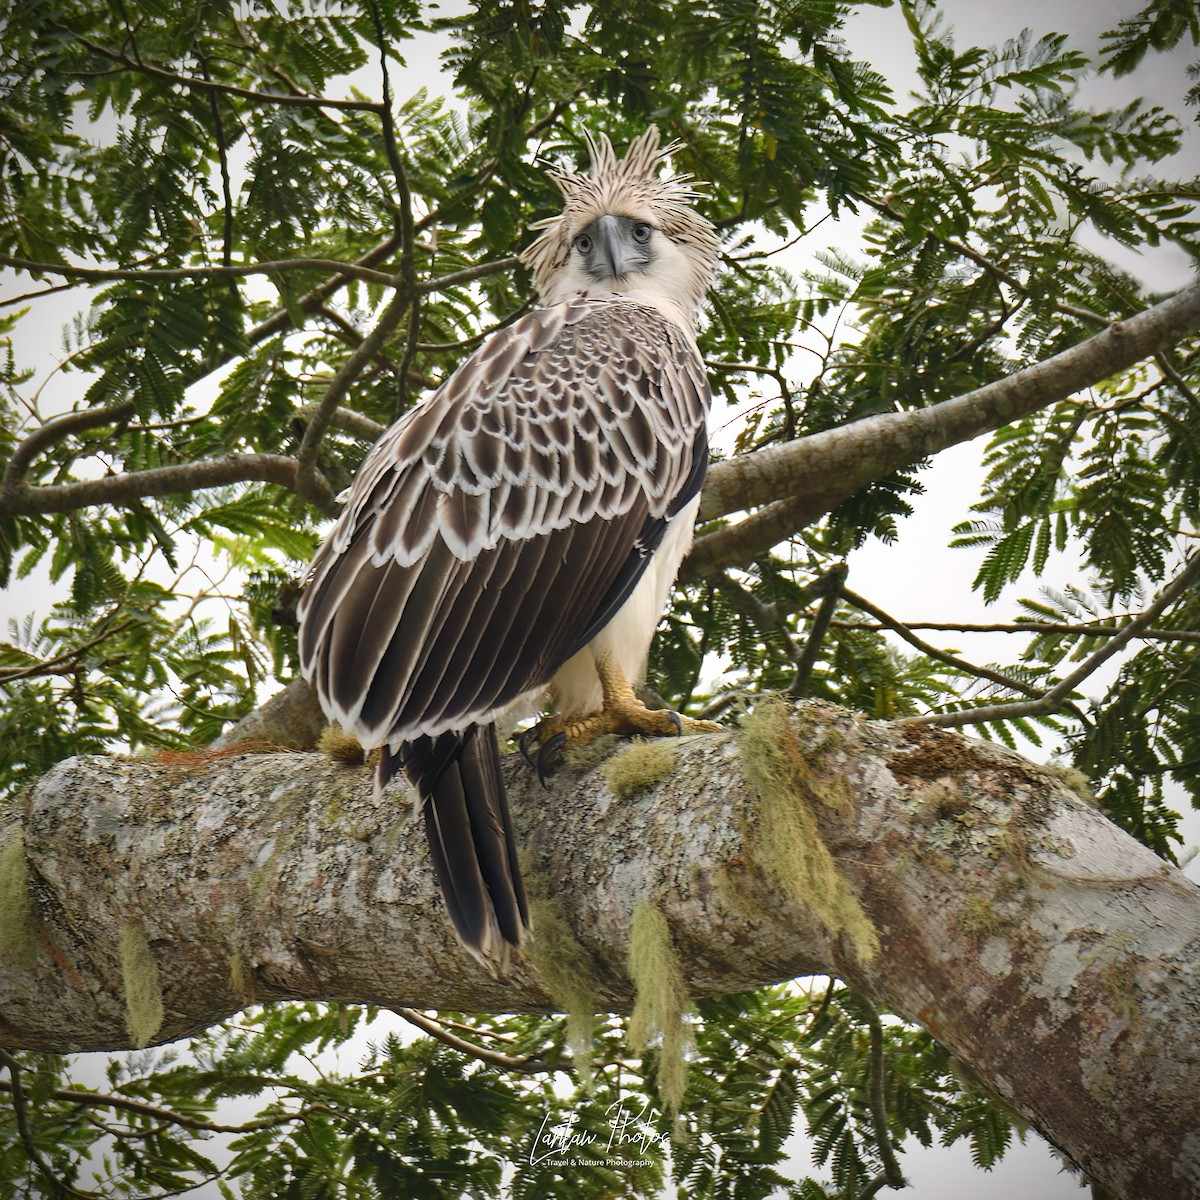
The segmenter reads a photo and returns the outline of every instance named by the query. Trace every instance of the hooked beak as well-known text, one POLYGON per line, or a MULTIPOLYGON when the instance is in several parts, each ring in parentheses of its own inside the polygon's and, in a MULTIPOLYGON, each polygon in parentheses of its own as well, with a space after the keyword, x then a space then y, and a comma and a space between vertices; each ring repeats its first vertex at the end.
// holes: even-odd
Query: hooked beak
POLYGON ((594 224, 594 244, 588 262, 589 271, 596 276, 618 279, 626 275, 642 263, 643 257, 631 242, 622 222, 612 215, 603 215, 594 224))

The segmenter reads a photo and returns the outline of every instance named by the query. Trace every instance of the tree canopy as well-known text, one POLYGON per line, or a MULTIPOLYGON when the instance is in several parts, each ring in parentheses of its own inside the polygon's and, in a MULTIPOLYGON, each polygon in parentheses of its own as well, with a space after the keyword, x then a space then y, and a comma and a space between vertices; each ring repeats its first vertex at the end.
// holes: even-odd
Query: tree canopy
MULTIPOLYGON (((487 337, 534 302, 514 254, 559 200, 541 162, 580 159, 586 129, 623 144, 653 122, 679 144, 674 164, 708 183, 701 203, 725 241, 700 340, 716 394, 715 427, 737 417, 714 462, 694 551, 654 646, 650 686, 676 710, 731 719, 774 692, 1059 749, 1109 818, 1169 860, 1178 841, 1167 785, 1200 804, 1200 621, 1195 544, 1200 498, 1200 303, 1154 294, 1103 251, 1171 245, 1195 253, 1197 181, 1162 171, 1192 114, 1148 106, 1090 110, 1074 94, 1080 80, 1200 36, 1193 4, 1157 0, 1116 28, 1095 62, 1061 33, 1021 34, 1000 47, 960 47, 930 0, 900 0, 919 88, 900 98, 843 33, 855 5, 834 0, 725 0, 600 4, 479 1, 463 16, 412 0, 174 5, 148 0, 28 0, 6 13, 0 43, 0 262, 15 285, 0 310, 0 583, 44 572, 63 596, 45 620, 14 621, 0 644, 0 787, 14 815, 28 786, 68 755, 187 754, 205 746, 296 674, 295 590, 323 526, 371 442, 487 337), (854 592, 854 552, 872 539, 897 540, 931 454, 987 435, 986 473, 956 532, 986 600, 1016 603, 1007 662, 974 665, 953 648, 970 627, 930 633, 893 615, 895 598, 854 592), (16 351, 62 294, 76 297, 54 401, 16 351), (1079 553, 1088 574, 1066 590, 1013 600, 1013 585, 1041 572, 1055 550, 1079 553), (454 100, 406 86, 410 65, 440 52, 454 100), (1106 661, 1118 664, 1099 696, 1083 686, 1106 661)), ((852 988, 820 981, 700 1000, 689 1025, 695 1050, 677 1119, 662 1102, 659 1047, 631 1050, 624 1016, 601 1016, 589 1035, 558 1017, 404 1013, 422 1037, 380 1036, 358 1070, 303 1065, 365 1029, 373 1009, 329 1002, 260 1007, 175 1049, 112 1063, 105 1091, 78 1089, 63 1056, 9 1052, 0 1180, 29 1194, 167 1195, 210 1178, 227 1195, 446 1195, 653 1194, 669 1173, 686 1195, 866 1196, 900 1179, 894 1142, 968 1139, 981 1167, 1004 1153, 1016 1120, 925 1031, 886 1020, 852 988), (646 1114, 639 1151, 553 1172, 528 1154, 544 1117, 567 1120, 579 1088, 599 1129, 610 1104, 646 1114), (783 1146, 806 1123, 821 1181, 788 1177, 783 1146)), ((14 842, 6 842, 0 895, 16 876, 14 842)))

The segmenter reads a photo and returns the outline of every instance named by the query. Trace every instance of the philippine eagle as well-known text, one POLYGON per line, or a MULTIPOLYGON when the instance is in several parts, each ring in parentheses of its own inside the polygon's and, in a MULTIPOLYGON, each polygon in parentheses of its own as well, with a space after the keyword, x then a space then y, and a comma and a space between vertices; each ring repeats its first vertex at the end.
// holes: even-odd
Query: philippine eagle
POLYGON ((552 172, 566 202, 522 255, 544 305, 490 338, 428 399, 390 427, 366 457, 335 527, 316 555, 299 607, 301 667, 330 719, 378 749, 377 790, 401 768, 418 792, 434 868, 458 938, 491 972, 501 971, 530 927, 501 772, 495 721, 521 702, 532 712, 548 690, 556 715, 539 726, 540 743, 610 732, 663 734, 713 726, 642 707, 631 690, 645 670, 652 637, 689 544, 707 461, 708 386, 694 330, 719 250, 716 230, 695 210, 688 176, 659 177, 662 163, 679 145, 662 146, 653 126, 618 159, 608 138, 590 139, 591 173, 552 172))

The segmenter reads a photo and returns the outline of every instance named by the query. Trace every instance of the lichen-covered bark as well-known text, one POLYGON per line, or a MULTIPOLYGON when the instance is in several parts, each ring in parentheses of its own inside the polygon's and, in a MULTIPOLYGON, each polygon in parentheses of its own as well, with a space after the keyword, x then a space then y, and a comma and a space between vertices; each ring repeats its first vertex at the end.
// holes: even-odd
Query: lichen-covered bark
MULTIPOLYGON (((830 707, 809 704, 792 712, 764 740, 729 734, 684 741, 673 774, 617 801, 599 767, 540 787, 518 759, 508 763, 512 802, 531 879, 555 904, 554 936, 575 938, 568 959, 588 964, 599 1004, 626 1010, 633 1000, 626 964, 633 912, 648 899, 667 921, 694 997, 822 971, 839 974, 906 1019, 922 1023, 1115 1195, 1140 1198, 1200 1196, 1200 986, 1200 889, 1115 828, 1052 773, 1005 751, 927 727, 871 723, 830 707), (815 829, 850 891, 834 906, 815 894, 828 884, 828 858, 769 843, 791 829, 815 829), (784 820, 787 803, 804 809, 800 822, 784 820)), ((0 949, 0 1043, 52 1049, 113 1048, 186 1035, 254 1001, 304 997, 487 1011, 562 1007, 527 961, 506 981, 491 980, 457 947, 444 921, 409 795, 398 786, 375 805, 368 775, 313 754, 216 755, 168 762, 91 758, 61 764, 29 792, 22 810, 0 818, 0 949)))

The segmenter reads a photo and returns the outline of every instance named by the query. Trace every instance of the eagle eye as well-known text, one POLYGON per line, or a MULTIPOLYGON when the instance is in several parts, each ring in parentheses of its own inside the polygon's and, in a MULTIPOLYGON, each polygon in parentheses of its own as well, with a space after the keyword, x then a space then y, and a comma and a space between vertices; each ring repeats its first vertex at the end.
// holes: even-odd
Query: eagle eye
POLYGON ((652 227, 643 221, 635 224, 632 231, 634 240, 640 244, 645 244, 650 240, 652 233, 652 227))
POLYGON ((592 243, 590 236, 585 233, 577 236, 574 241, 574 248, 584 255, 591 249, 592 243))

